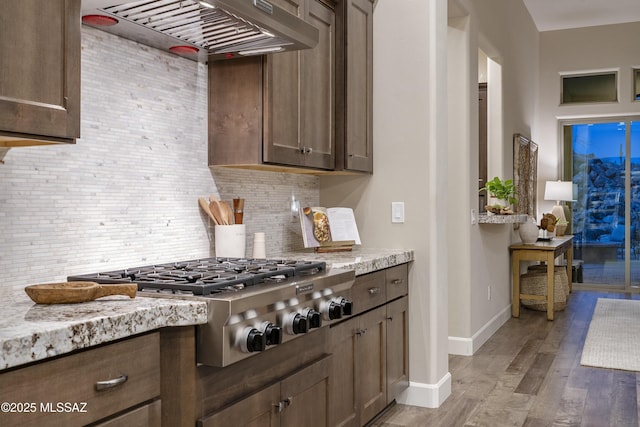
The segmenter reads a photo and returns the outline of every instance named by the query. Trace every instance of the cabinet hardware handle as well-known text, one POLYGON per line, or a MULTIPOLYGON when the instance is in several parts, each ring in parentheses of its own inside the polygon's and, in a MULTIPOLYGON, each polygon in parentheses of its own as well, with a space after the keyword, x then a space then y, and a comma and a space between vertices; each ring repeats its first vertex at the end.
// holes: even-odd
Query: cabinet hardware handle
POLYGON ((395 285, 396 285, 404 283, 404 280, 402 279, 395 279, 390 282, 395 285))
POLYGON ((120 385, 125 383, 128 379, 128 375, 121 375, 120 377, 108 380, 103 381, 99 381, 95 383, 95 387, 96 391, 102 391, 113 388, 120 385))
POLYGON ((366 334, 367 330, 368 329, 358 329, 356 332, 357 335, 361 336, 366 334))
POLYGON ((386 320, 393 321, 393 317, 391 316, 389 317, 387 317, 386 320))
POLYGON ((313 150, 310 146, 309 148, 306 148, 306 152, 307 154, 311 154, 313 150))
POLYGON ((368 293, 369 292, 371 296, 372 295, 380 293, 381 289, 379 287, 376 287, 368 289, 368 293))
POLYGON ((293 398, 294 397, 290 396, 285 399, 275 404, 276 411, 279 413, 283 412, 289 405, 291 405, 293 398))

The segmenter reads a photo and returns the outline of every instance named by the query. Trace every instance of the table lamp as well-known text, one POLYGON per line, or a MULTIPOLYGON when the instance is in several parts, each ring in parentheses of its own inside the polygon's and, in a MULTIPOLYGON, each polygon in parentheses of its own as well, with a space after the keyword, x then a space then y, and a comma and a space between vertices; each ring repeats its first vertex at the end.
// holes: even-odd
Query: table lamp
POLYGON ((564 213, 564 210, 561 204, 562 201, 569 201, 573 200, 573 185, 572 181, 556 181, 546 181, 544 199, 547 200, 555 200, 557 204, 553 206, 551 213, 557 218, 558 222, 566 222, 567 219, 564 213))

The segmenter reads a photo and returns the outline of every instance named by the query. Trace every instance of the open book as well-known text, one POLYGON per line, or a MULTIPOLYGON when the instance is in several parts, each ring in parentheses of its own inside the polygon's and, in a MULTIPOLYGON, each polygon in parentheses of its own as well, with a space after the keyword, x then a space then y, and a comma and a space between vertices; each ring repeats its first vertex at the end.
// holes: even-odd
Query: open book
POLYGON ((302 211, 300 218, 304 244, 305 248, 313 247, 316 248, 324 246, 350 246, 361 243, 353 211, 351 208, 337 207, 330 208, 316 207, 305 207, 302 211))

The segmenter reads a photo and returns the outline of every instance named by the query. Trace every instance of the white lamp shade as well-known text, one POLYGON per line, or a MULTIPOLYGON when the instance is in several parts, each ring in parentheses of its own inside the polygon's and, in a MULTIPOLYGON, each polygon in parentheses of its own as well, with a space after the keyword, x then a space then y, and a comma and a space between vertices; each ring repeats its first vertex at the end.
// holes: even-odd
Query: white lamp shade
POLYGON ((572 181, 546 181, 544 198, 545 200, 564 201, 569 201, 573 200, 573 185, 572 181))

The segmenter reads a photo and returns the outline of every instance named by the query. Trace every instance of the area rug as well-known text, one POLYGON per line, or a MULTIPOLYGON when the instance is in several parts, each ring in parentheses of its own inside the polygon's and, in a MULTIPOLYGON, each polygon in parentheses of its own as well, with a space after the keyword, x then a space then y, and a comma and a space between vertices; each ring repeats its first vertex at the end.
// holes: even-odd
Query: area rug
POLYGON ((581 365, 596 367, 618 369, 632 371, 640 371, 640 300, 630 300, 598 298, 584 345, 581 360, 581 365))

